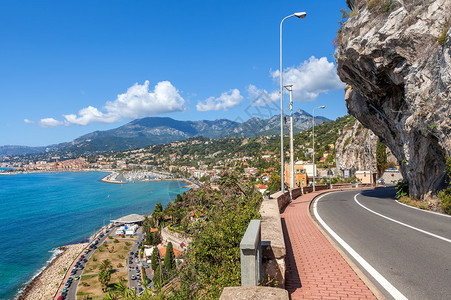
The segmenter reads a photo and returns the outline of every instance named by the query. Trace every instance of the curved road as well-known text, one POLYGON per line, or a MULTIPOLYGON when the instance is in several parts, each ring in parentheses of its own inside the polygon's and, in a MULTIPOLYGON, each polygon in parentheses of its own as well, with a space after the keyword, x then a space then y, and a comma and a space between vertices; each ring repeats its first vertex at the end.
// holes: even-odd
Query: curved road
POLYGON ((398 203, 393 199, 395 192, 394 188, 378 188, 373 190, 337 192, 326 194, 318 198, 313 207, 317 218, 323 227, 330 235, 334 236, 330 229, 338 236, 333 237, 338 242, 341 238, 345 244, 337 243, 388 299, 451 299, 451 217, 427 212, 407 207, 398 203))

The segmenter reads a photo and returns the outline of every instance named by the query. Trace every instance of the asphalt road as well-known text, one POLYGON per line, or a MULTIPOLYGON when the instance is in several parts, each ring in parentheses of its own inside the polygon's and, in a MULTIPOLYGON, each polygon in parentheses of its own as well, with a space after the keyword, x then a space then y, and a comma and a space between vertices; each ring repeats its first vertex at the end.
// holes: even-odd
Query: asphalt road
MULTIPOLYGON (((82 264, 83 268, 77 268, 75 274, 70 276, 73 280, 71 285, 70 286, 67 290, 67 295, 65 299, 71 300, 76 299, 76 294, 78 286, 79 281, 81 280, 75 280, 76 275, 77 276, 82 276, 86 263, 82 262, 82 264)), ((93 240, 91 244, 93 244, 97 239, 97 242, 96 247, 100 246, 106 240, 107 236, 107 234, 106 234, 102 237, 98 237, 98 238, 93 240)), ((90 250, 87 254, 83 254, 88 262, 90 258, 95 251, 95 249, 90 249, 90 250)), ((69 272, 74 269, 73 264, 72 264, 70 270, 69 268, 69 272)), ((60 292, 56 295, 58 296, 61 294, 60 292)), ((66 283, 65 281, 64 284, 66 283)))
POLYGON ((127 260, 128 276, 129 288, 137 290, 138 295, 144 288, 142 285, 142 265, 146 266, 147 264, 141 260, 138 254, 139 251, 144 239, 144 234, 141 226, 138 231, 137 239, 134 243, 130 251, 134 253, 132 256, 130 252, 128 259, 127 260), (136 279, 132 279, 132 275, 134 278, 136 279), (138 269, 135 268, 138 267, 138 269))
POLYGON ((409 299, 451 299, 451 217, 434 214, 404 206, 396 202, 393 198, 395 192, 394 188, 378 188, 374 190, 337 192, 323 195, 316 204, 318 215, 332 230, 354 250, 389 283, 388 285, 379 277, 374 272, 365 270, 361 259, 349 255, 352 251, 341 245, 341 247, 357 265, 388 299, 398 298, 402 300, 403 296, 409 299), (398 293, 390 288, 390 284, 398 293))

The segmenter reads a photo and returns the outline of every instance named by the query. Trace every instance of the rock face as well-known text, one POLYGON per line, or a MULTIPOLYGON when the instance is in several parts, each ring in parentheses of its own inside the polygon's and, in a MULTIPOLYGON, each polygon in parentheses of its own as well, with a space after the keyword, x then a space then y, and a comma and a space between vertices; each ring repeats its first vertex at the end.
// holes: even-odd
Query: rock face
POLYGON ((444 178, 445 157, 451 155, 451 118, 450 103, 451 69, 451 0, 426 0, 422 1, 406 0, 348 0, 347 3, 352 12, 337 38, 337 49, 335 53, 340 79, 348 84, 346 95, 346 103, 349 113, 353 115, 366 127, 370 129, 388 146, 399 162, 403 177, 408 180, 410 197, 421 199, 436 192, 443 184, 444 178))
MULTIPOLYGON (((376 146, 379 138, 370 130, 366 128, 357 120, 352 126, 344 127, 335 144, 338 171, 346 169, 353 171, 359 171, 367 170, 376 171, 376 146)), ((387 151, 387 161, 393 163, 393 165, 398 165, 396 158, 392 155, 390 151, 387 151)))
POLYGON ((364 128, 357 120, 354 125, 349 127, 344 127, 342 133, 337 140, 335 144, 337 163, 337 167, 340 171, 346 169, 355 171, 360 170, 369 170, 376 171, 376 144, 378 139, 371 130, 364 128))

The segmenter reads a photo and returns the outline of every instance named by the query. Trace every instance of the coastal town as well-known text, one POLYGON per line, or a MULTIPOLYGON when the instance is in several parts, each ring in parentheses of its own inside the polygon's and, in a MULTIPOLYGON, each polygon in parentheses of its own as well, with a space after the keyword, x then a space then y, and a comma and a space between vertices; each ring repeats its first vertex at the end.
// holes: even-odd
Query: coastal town
MULTIPOLYGON (((230 138, 217 141, 204 138, 194 138, 182 141, 113 153, 107 153, 94 156, 72 158, 56 156, 51 156, 38 160, 34 157, 5 157, 0 160, 0 167, 13 169, 2 174, 24 172, 97 171, 114 172, 104 179, 117 183, 122 183, 139 180, 167 180, 184 178, 197 185, 208 183, 214 186, 223 172, 233 172, 237 171, 247 178, 267 186, 272 175, 280 172, 280 155, 277 148, 277 138, 272 135, 252 139, 244 138, 230 138)), ((312 160, 313 147, 311 141, 297 144, 294 155, 294 183, 297 188, 312 185, 314 178, 322 183, 334 183, 341 179, 365 183, 370 183, 383 176, 382 172, 378 171, 375 158, 369 158, 370 162, 363 166, 350 165, 343 161, 338 161, 336 157, 343 156, 344 149, 337 151, 335 143, 330 143, 319 135, 316 143, 315 164, 312 160)), ((393 158, 391 163, 383 168, 389 172, 382 178, 388 183, 396 183, 402 178, 393 158)), ((285 183, 290 186, 291 177, 290 166, 287 162, 284 167, 285 183)), ((303 133, 306 138, 311 137, 311 131, 303 133)), ((335 135, 340 134, 338 129, 335 135)), ((317 130, 322 130, 320 125, 317 130)))
MULTIPOLYGON (((102 180, 106 184, 125 184, 138 181, 157 181, 184 180, 191 191, 179 196, 165 208, 160 205, 147 215, 129 215, 110 222, 89 239, 88 243, 64 246, 56 259, 24 289, 20 299, 98 299, 110 293, 118 293, 122 289, 132 290, 136 295, 153 294, 157 291, 164 291, 171 286, 171 278, 176 278, 184 262, 185 251, 191 247, 192 236, 207 217, 216 200, 209 198, 203 205, 199 205, 199 195, 215 193, 222 195, 227 188, 223 182, 224 176, 236 176, 241 185, 250 185, 262 198, 280 190, 280 158, 274 145, 275 137, 267 136, 253 139, 241 138, 231 138, 219 141, 203 138, 194 138, 178 142, 110 153, 72 158, 54 155, 45 157, 4 157, 0 165, 5 170, 0 174, 11 175, 47 172, 85 172, 98 171, 107 173, 102 180), (58 286, 57 290, 46 288, 49 286, 58 286)), ((371 186, 377 183, 396 183, 402 178, 397 168, 387 164, 383 173, 376 176, 375 165, 373 170, 339 167, 337 160, 339 146, 319 136, 316 143, 317 150, 315 163, 311 160, 313 151, 310 141, 298 145, 295 153, 298 160, 293 162, 293 181, 289 160, 284 167, 284 180, 287 188, 292 184, 307 194, 315 183, 319 189, 338 183, 357 183, 371 186)), ((308 139, 311 135, 306 131, 305 135, 308 139)))

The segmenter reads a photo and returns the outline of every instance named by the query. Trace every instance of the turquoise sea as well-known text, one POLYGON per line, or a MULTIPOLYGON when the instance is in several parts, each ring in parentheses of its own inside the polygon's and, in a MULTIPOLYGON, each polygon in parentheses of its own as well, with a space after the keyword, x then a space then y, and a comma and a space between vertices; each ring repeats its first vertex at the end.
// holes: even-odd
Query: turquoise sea
POLYGON ((0 229, 0 299, 13 299, 19 290, 48 263, 52 256, 53 250, 63 245, 85 241, 109 221, 131 213, 148 214, 152 212, 157 202, 161 202, 164 207, 170 202, 174 200, 177 194, 189 190, 183 187, 187 183, 180 181, 138 182, 123 184, 114 184, 106 183, 99 181, 108 174, 99 172, 66 172, 62 173, 49 173, 6 175, 0 175, 0 229))

